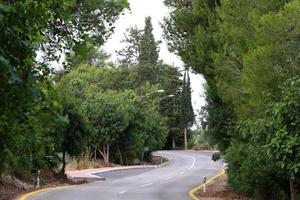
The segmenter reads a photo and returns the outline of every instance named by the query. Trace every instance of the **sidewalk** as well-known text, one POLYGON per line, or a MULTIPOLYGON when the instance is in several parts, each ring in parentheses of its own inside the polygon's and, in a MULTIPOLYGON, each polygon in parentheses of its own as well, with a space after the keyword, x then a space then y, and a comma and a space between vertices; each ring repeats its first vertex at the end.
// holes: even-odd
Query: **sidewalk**
POLYGON ((155 165, 137 165, 135 166, 129 166, 111 167, 98 168, 90 169, 78 170, 70 171, 66 171, 67 178, 71 180, 76 182, 83 181, 91 182, 94 181, 104 181, 105 179, 106 178, 94 175, 95 173, 99 173, 117 170, 136 169, 145 168, 149 168, 158 167, 155 165))

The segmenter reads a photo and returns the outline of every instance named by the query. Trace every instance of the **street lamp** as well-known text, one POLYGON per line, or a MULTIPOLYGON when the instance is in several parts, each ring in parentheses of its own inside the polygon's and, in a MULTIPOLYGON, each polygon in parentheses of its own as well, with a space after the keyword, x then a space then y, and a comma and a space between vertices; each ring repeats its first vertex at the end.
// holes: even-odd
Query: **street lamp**
POLYGON ((171 95, 167 95, 167 96, 161 98, 160 101, 166 98, 171 98, 176 96, 172 94, 171 95))
POLYGON ((162 89, 158 90, 157 90, 149 93, 143 96, 140 96, 140 98, 141 100, 147 96, 151 95, 155 93, 162 93, 165 91, 162 89))

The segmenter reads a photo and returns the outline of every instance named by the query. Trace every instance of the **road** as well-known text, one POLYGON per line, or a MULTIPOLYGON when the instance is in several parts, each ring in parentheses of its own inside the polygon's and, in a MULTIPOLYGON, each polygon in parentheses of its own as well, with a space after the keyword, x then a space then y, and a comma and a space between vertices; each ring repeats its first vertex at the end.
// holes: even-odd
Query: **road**
POLYGON ((222 165, 220 162, 215 162, 211 160, 211 155, 214 153, 208 152, 178 151, 161 151, 157 153, 173 160, 170 163, 163 167, 159 168, 154 168, 133 170, 117 171, 98 175, 108 178, 103 182, 95 182, 86 184, 54 189, 38 193, 32 196, 27 198, 27 200, 171 200, 187 200, 191 199, 188 195, 188 191, 200 184, 203 176, 211 177, 217 173, 221 169, 222 165))

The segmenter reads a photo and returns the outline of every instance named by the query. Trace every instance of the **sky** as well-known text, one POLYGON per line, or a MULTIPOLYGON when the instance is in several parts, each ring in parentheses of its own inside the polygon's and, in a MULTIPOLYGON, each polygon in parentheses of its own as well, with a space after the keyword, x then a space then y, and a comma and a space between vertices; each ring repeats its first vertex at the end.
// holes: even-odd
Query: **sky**
MULTIPOLYGON (((110 38, 104 45, 105 50, 112 55, 112 60, 116 62, 116 55, 115 51, 123 48, 122 44, 120 42, 123 38, 127 28, 131 26, 136 26, 141 29, 144 27, 144 20, 146 16, 151 16, 154 30, 153 31, 156 40, 161 40, 162 42, 160 46, 160 57, 165 63, 176 66, 182 69, 183 63, 179 57, 174 54, 169 52, 166 43, 163 38, 163 31, 160 25, 162 22, 164 17, 168 15, 169 12, 167 7, 163 4, 163 0, 129 0, 130 6, 130 10, 125 11, 124 15, 121 16, 114 26, 116 27, 114 33, 110 38)), ((191 73, 190 75, 191 79, 192 93, 192 102, 195 113, 205 104, 204 93, 204 89, 203 87, 205 82, 202 76, 191 73)))

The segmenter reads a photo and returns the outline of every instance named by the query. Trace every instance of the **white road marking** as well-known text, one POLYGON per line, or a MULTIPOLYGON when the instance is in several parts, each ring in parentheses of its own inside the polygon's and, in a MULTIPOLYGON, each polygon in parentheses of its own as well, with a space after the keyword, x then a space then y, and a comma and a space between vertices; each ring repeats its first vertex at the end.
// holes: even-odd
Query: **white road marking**
POLYGON ((140 187, 146 187, 152 185, 154 183, 147 183, 149 184, 145 184, 140 187))
POLYGON ((182 175, 186 172, 181 172, 178 174, 182 175))
POLYGON ((195 165, 196 160, 195 157, 191 156, 191 157, 193 160, 192 164, 189 168, 190 171, 195 165))
POLYGON ((123 194, 127 192, 128 191, 123 191, 119 192, 119 194, 123 194))
POLYGON ((164 178, 164 180, 168 180, 172 178, 170 177, 166 177, 168 178, 164 178))

